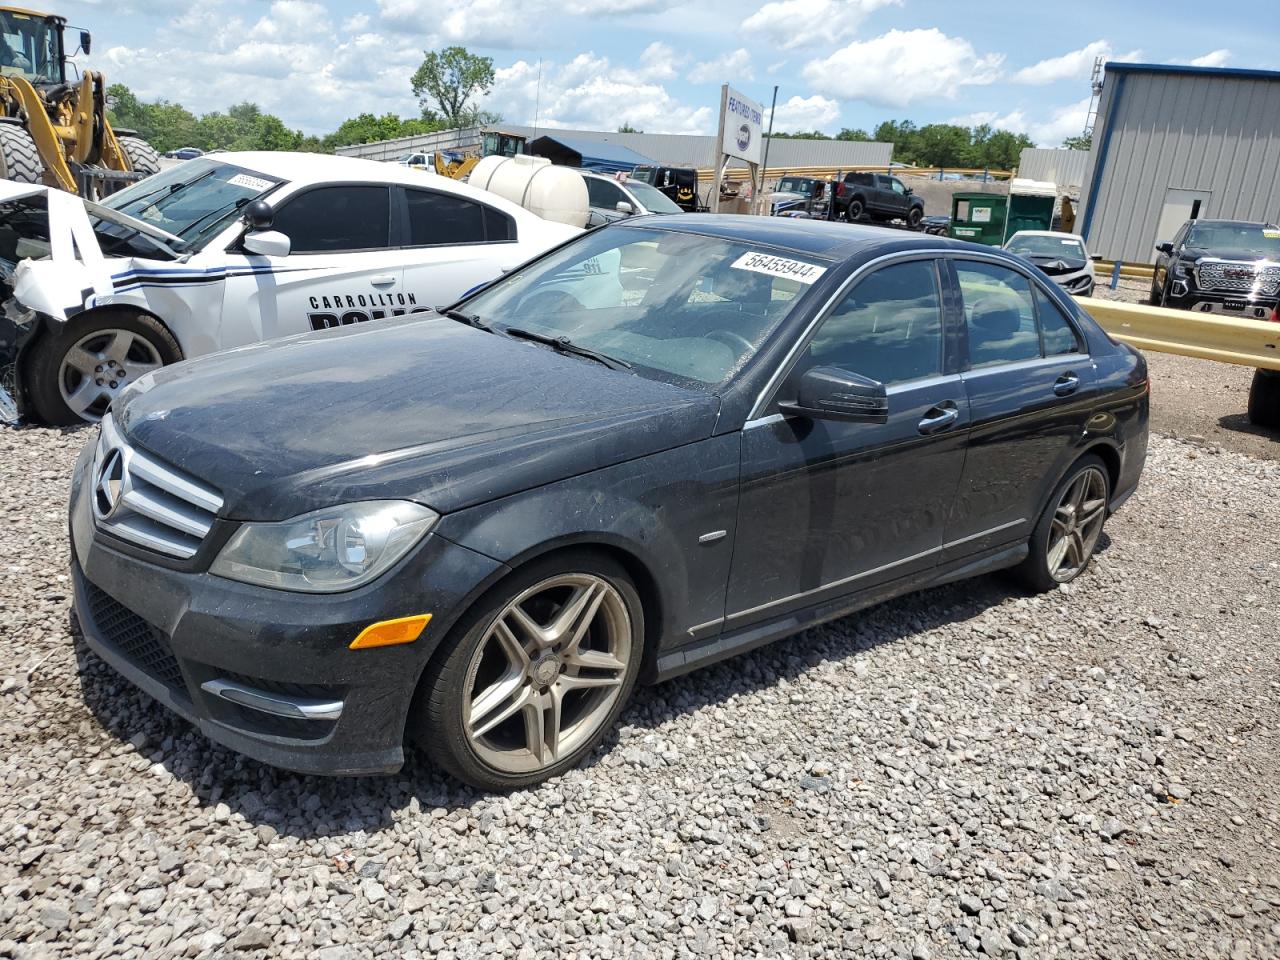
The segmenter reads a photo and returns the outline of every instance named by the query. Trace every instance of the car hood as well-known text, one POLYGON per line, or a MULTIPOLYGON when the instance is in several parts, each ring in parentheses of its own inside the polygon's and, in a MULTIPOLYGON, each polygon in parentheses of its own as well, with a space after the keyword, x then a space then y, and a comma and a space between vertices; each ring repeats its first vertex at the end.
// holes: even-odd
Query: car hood
POLYGON ((443 513, 701 439, 711 434, 719 407, 718 398, 611 369, 528 342, 483 332, 447 318, 411 316, 248 346, 168 367, 143 377, 117 401, 115 417, 125 438, 221 492, 225 518, 274 521, 340 502, 381 498, 412 498, 443 513))
POLYGON ((1055 276, 1084 271, 1089 261, 1078 258, 1071 258, 1049 255, 1034 255, 1027 258, 1036 266, 1049 276, 1055 276))
POLYGON ((1219 249, 1199 247, 1186 247, 1180 252, 1181 260, 1193 261, 1203 258, 1208 258, 1247 263, 1256 263, 1270 261, 1266 254, 1243 251, 1236 249, 1219 249))

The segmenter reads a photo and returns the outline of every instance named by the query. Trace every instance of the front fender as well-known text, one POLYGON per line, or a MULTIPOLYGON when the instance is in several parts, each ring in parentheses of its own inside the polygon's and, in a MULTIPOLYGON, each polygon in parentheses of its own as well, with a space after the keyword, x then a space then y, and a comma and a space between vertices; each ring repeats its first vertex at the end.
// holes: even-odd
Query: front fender
POLYGON ((740 435, 734 432, 563 480, 445 516, 436 529, 440 535, 514 568, 557 547, 595 545, 622 552, 639 564, 657 592, 659 649, 689 641, 696 626, 722 620, 737 513, 740 435), (705 544, 699 538, 720 534, 705 544))

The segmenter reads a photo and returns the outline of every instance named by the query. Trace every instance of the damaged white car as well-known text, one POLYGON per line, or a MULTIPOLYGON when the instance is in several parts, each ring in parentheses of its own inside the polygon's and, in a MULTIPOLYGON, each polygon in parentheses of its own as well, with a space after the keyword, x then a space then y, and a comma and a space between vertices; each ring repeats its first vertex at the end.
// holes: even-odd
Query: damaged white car
POLYGON ((0 330, 0 418, 28 414, 53 425, 98 420, 123 387, 152 369, 183 359, 266 339, 430 309, 445 304, 581 231, 540 217, 492 193, 397 165, 322 155, 277 153, 216 153, 170 168, 95 204, 42 186, 0 181, 0 285, 4 298, 0 330))

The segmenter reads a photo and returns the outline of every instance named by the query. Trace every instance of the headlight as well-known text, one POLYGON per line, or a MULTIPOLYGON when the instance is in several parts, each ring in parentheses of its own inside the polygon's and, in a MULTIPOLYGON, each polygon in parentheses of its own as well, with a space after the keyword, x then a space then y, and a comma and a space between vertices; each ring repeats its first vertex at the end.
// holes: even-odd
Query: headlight
POLYGON ((352 589, 372 581, 403 557, 433 526, 439 515, 424 506, 406 501, 391 500, 358 502, 320 510, 283 522, 244 524, 223 548, 210 569, 213 574, 235 580, 293 591, 325 593, 352 589))
POLYGON ((1180 260, 1175 260, 1170 267, 1170 272, 1172 276, 1182 279, 1186 278, 1188 274, 1188 265, 1180 260))

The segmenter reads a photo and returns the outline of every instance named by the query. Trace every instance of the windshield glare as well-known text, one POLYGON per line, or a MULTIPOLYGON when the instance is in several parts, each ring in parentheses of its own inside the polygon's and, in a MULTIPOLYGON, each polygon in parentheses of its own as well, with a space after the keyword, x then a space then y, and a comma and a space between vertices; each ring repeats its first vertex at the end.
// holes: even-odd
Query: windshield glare
POLYGON ((1008 251, 1024 256, 1048 256, 1082 260, 1087 259, 1084 248, 1079 240, 1069 237, 1041 236, 1022 236, 1011 239, 1007 246, 1008 251))
POLYGON ((275 188, 281 180, 208 158, 201 158, 164 170, 106 198, 104 205, 181 237, 191 247, 198 246, 233 220, 244 205, 275 188))
POLYGON ((785 192, 803 194, 808 194, 812 192, 812 185, 813 181, 804 179, 788 178, 783 178, 777 185, 776 192, 785 192))
POLYGON ((629 363, 636 374, 700 390, 722 384, 741 368, 796 306, 827 266, 821 261, 741 243, 652 228, 615 225, 598 230, 512 274, 459 305, 458 309, 500 329, 511 326, 559 337, 629 363))
POLYGON ((681 208, 660 191, 654 187, 642 181, 628 180, 625 185, 636 197, 650 213, 662 214, 682 213, 681 208))
POLYGON ((0 75, 21 75, 33 82, 60 82, 62 54, 56 21, 13 11, 0 11, 0 75))
POLYGON ((1197 225, 1193 227, 1186 242, 1186 246, 1206 249, 1218 253, 1237 253, 1262 256, 1280 260, 1280 230, 1255 224, 1221 224, 1217 225, 1197 225))

